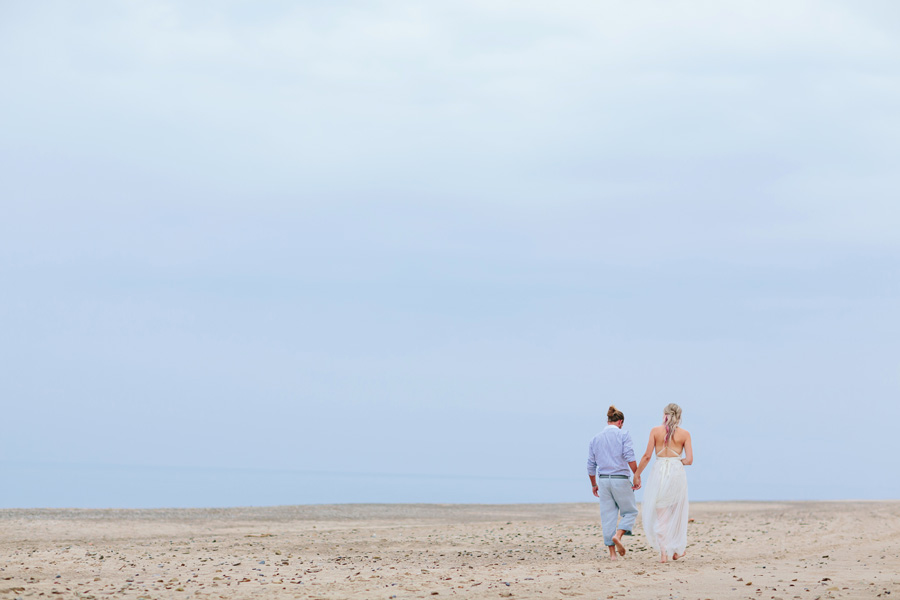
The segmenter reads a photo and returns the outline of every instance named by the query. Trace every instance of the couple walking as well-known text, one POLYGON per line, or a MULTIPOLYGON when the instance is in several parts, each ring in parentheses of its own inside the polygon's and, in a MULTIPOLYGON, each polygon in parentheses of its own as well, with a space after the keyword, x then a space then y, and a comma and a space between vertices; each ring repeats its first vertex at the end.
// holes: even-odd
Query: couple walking
POLYGON ((613 560, 627 552, 621 538, 625 535, 630 535, 638 513, 633 491, 642 488, 641 475, 655 453, 657 458, 644 491, 643 506, 643 527, 648 543, 659 553, 661 562, 678 559, 685 555, 688 514, 687 484, 684 466, 692 464, 693 458, 690 433, 679 427, 682 411, 676 403, 665 406, 662 425, 651 430, 647 448, 639 463, 636 462, 630 433, 623 429, 624 414, 613 406, 609 407, 607 427, 594 437, 590 444, 587 466, 594 496, 599 498, 604 541, 613 560))

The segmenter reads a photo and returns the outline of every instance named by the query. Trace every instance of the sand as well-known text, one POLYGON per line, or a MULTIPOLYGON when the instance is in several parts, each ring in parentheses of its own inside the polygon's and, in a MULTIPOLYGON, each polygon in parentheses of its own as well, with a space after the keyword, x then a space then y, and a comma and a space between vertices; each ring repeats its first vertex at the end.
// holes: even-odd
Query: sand
POLYGON ((662 565, 646 544, 640 527, 626 539, 628 554, 616 562, 609 561, 602 539, 596 504, 523 505, 352 505, 225 509, 104 510, 0 510, 0 598, 370 598, 374 599, 453 598, 665 598, 692 599, 749 598, 753 599, 900 598, 900 502, 692 503, 687 557, 662 565))

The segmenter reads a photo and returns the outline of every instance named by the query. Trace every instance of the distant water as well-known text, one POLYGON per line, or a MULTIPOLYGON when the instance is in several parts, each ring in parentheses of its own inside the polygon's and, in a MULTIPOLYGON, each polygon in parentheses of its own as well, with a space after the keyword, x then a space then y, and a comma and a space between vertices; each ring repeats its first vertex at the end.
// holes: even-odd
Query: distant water
MULTIPOLYGON (((438 474, 355 474, 286 470, 47 464, 0 462, 0 508, 137 508, 267 506, 308 504, 376 503, 545 503, 593 501, 586 473, 575 467, 564 477, 473 477, 438 474)), ((688 475, 690 500, 798 500, 889 499, 883 496, 845 495, 845 490, 825 483, 819 486, 747 481, 724 481, 715 475, 696 471, 688 475)))
POLYGON ((310 504, 355 503, 474 503, 575 502, 587 500, 584 496, 586 483, 574 478, 486 478, 431 475, 364 474, 252 469, 95 466, 83 465, 0 463, 0 478, 5 482, 0 491, 0 508, 64 507, 105 508, 201 507, 259 506, 310 504))

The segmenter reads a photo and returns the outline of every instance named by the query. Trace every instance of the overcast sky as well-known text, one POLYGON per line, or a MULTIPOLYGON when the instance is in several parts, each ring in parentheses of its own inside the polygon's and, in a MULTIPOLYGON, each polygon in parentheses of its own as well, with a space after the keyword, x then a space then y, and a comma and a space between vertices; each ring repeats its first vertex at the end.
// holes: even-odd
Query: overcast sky
MULTIPOLYGON (((900 401, 900 6, 890 1, 411 2, 0 2, 0 397, 3 407, 0 468, 30 491, 0 490, 0 505, 143 505, 138 493, 99 485, 74 501, 46 469, 125 467, 242 469, 463 477, 450 501, 589 501, 585 462, 588 439, 603 427, 609 403, 621 408, 640 451, 667 402, 679 402, 696 448, 688 479, 696 499, 785 498, 899 498, 900 484, 892 466, 900 401), (477 478, 508 477, 507 495, 485 495, 477 478)), ((350 487, 328 501, 442 501, 442 495, 350 487)), ((266 494, 204 499, 207 504, 303 502, 303 490, 266 494)), ((175 506, 201 502, 172 489, 152 502, 175 506)))

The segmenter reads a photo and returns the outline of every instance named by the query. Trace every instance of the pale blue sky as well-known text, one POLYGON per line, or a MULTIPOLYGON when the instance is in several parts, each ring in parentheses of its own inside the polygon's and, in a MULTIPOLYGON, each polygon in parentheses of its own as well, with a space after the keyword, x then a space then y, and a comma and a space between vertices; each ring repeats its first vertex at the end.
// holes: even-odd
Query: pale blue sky
POLYGON ((616 403, 641 450, 665 403, 679 402, 695 439, 696 461, 689 473, 693 498, 898 498, 900 482, 890 467, 900 388, 900 8, 892 2, 428 2, 279 3, 225 2, 3 2, 0 6, 0 279, 0 392, 5 414, 0 459, 2 506, 166 506, 378 501, 589 501, 585 464, 587 442, 604 424, 607 406, 616 403))

